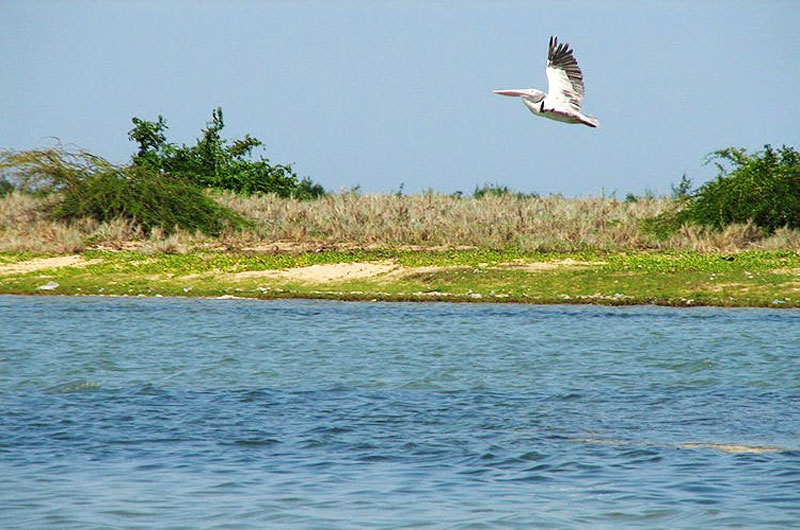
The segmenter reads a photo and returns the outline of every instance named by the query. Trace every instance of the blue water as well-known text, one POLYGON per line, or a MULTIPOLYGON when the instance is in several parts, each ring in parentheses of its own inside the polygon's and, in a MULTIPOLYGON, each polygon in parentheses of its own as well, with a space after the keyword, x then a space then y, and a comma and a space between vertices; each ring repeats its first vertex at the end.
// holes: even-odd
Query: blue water
POLYGON ((800 527, 800 310, 366 303, 0 296, 0 525, 4 528, 393 528, 736 527, 800 527))

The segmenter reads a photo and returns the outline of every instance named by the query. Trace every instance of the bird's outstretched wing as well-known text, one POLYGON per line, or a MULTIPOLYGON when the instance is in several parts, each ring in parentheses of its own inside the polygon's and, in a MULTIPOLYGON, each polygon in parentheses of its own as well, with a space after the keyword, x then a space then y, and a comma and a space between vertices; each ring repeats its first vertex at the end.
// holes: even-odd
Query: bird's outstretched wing
POLYGON ((584 92, 583 75, 568 43, 558 43, 557 37, 550 36, 549 49, 546 70, 546 75, 548 82, 548 97, 557 99, 572 107, 576 111, 580 111, 584 92))

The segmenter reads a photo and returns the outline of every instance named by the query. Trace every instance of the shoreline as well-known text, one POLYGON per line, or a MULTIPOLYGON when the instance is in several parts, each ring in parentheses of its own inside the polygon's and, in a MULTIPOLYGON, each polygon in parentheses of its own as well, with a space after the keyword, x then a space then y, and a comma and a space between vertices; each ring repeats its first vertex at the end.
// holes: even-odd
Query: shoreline
POLYGON ((14 293, 0 292, 0 297, 56 298, 117 299, 189 300, 222 301, 277 302, 283 301, 336 302, 359 304, 379 303, 394 304, 443 304, 476 305, 551 306, 577 307, 581 306, 627 308, 642 307, 688 309, 704 309, 772 310, 776 311, 799 310, 800 305, 772 305, 768 306, 748 305, 713 305, 693 303, 689 305, 653 302, 615 303, 605 303, 558 301, 548 302, 532 300, 523 301, 513 300, 477 300, 451 299, 447 300, 437 299, 366 298, 323 296, 318 297, 310 296, 252 297, 230 295, 212 296, 164 295, 144 295, 75 293, 65 294, 39 293, 14 293))
POLYGON ((229 298, 272 300, 289 298, 355 301, 422 301, 464 303, 504 303, 747 307, 800 308, 800 255, 790 251, 747 251, 734 254, 665 251, 643 252, 526 253, 512 250, 430 250, 385 249, 261 254, 199 251, 183 254, 96 250, 63 255, 0 254, 0 294, 22 294, 229 298))

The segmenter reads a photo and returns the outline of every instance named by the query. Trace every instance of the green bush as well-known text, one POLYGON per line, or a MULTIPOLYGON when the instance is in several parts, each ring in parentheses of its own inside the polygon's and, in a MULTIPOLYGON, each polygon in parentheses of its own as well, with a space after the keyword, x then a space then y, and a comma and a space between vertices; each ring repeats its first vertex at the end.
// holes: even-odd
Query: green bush
POLYGON ((212 111, 212 119, 203 131, 195 146, 177 145, 167 142, 165 132, 168 127, 163 117, 159 115, 157 121, 152 122, 133 117, 134 128, 129 133, 129 138, 139 144, 138 152, 133 156, 133 164, 183 178, 201 187, 225 190, 246 194, 259 193, 274 193, 282 197, 293 197, 301 199, 314 199, 325 194, 324 188, 307 178, 300 181, 290 165, 273 165, 264 157, 253 160, 252 153, 255 148, 263 146, 261 141, 248 135, 243 140, 235 140, 230 144, 220 135, 224 125, 222 109, 218 108, 212 111))
POLYGON ((42 150, 4 153, 0 156, 0 172, 8 175, 24 190, 42 194, 58 192, 60 198, 52 204, 52 218, 68 221, 89 217, 101 222, 123 218, 139 224, 148 233, 158 226, 168 234, 177 228, 217 235, 227 227, 235 229, 247 226, 249 222, 231 210, 217 203, 202 189, 183 179, 170 176, 144 166, 116 166, 101 158, 86 152, 67 152, 60 148, 42 150))
POLYGON ((8 180, 4 178, 0 178, 0 198, 13 192, 15 188, 14 184, 8 180))
POLYGON ((731 224, 751 222, 766 232, 771 233, 782 227, 800 229, 800 154, 790 147, 784 146, 777 150, 766 144, 763 150, 749 156, 744 149, 728 148, 711 153, 707 158, 707 162, 714 162, 719 171, 717 178, 708 182, 692 193, 686 193, 679 201, 680 209, 650 220, 645 224, 646 228, 660 235, 668 235, 684 224, 706 225, 720 230, 731 224))
POLYGON ((96 173, 87 177, 81 185, 65 190, 63 199, 54 210, 54 217, 67 220, 89 217, 102 221, 109 221, 120 217, 132 220, 148 232, 157 227, 161 227, 165 233, 172 233, 177 227, 190 231, 199 231, 211 235, 217 235, 227 227, 242 228, 247 224, 244 219, 207 196, 204 190, 182 179, 156 173, 146 168, 130 166, 116 171, 96 173))
POLYGON ((509 187, 498 183, 492 184, 487 183, 480 187, 476 186, 476 187, 473 193, 473 198, 478 199, 488 196, 500 197, 507 196, 515 196, 518 198, 535 198, 539 195, 535 193, 526 194, 522 192, 514 192, 509 187))

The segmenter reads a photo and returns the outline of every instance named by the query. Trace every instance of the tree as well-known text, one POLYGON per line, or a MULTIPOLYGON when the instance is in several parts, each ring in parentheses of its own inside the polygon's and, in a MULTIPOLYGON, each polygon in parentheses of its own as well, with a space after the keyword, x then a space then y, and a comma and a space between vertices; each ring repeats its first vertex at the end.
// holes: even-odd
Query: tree
POLYGON ((325 192, 321 185, 314 183, 307 177, 300 181, 290 165, 271 164, 266 157, 254 158, 253 152, 256 148, 264 146, 263 142, 249 135, 230 143, 222 137, 221 131, 224 127, 222 108, 212 110, 212 119, 206 125, 194 146, 178 145, 167 142, 165 132, 168 127, 163 117, 159 115, 155 123, 133 117, 134 128, 128 133, 129 138, 139 144, 138 150, 132 159, 134 165, 144 166, 188 180, 202 187, 226 190, 244 194, 259 193, 274 193, 280 196, 310 199, 322 196, 325 192))

